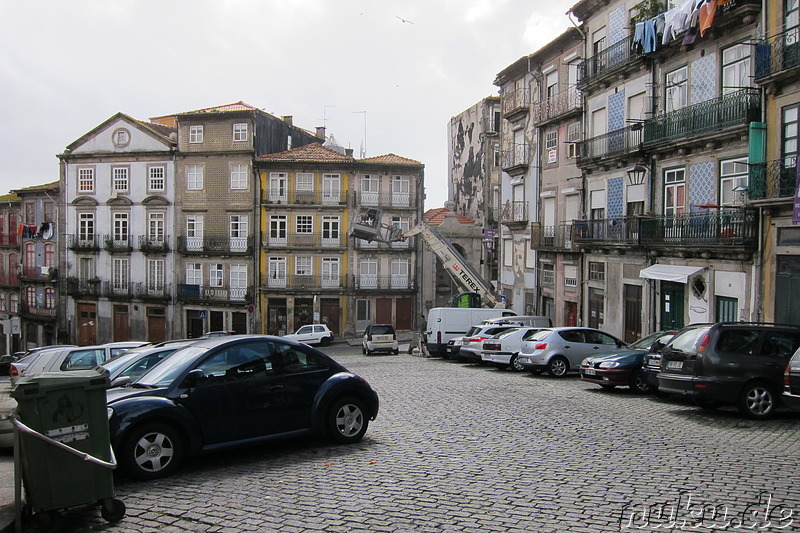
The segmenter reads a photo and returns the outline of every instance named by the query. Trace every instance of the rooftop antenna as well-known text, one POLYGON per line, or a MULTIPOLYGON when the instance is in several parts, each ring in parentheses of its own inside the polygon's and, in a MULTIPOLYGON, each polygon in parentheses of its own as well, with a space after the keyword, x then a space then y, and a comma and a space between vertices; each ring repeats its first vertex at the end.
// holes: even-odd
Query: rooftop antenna
POLYGON ((334 108, 337 106, 333 105, 323 105, 323 120, 322 118, 323 124, 323 128, 324 126, 327 130, 327 109, 330 108, 334 108))
POLYGON ((360 158, 366 157, 366 152, 367 130, 367 111, 366 110, 362 111, 357 111, 352 113, 357 114, 363 114, 364 126, 364 138, 361 144, 360 153, 360 158))

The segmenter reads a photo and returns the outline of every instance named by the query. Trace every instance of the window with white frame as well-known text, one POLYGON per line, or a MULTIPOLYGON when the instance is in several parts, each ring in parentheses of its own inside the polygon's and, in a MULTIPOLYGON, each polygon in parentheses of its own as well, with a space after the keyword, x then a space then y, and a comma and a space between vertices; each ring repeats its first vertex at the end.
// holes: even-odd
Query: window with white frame
POLYGON ((203 271, 201 263, 190 262, 186 264, 186 285, 194 285, 201 286, 202 284, 203 271))
POLYGON ((237 123, 233 125, 233 141, 247 141, 248 137, 248 123, 237 123))
POLYGON ((113 191, 118 192, 127 192, 129 188, 129 171, 128 167, 112 167, 112 174, 113 177, 112 182, 112 187, 113 191))
POLYGON ((268 257, 268 268, 267 273, 268 277, 267 282, 268 287, 286 287, 287 269, 287 261, 285 257, 268 257))
POLYGON ((314 187, 314 174, 309 172, 297 172, 295 178, 295 187, 297 199, 297 202, 302 203, 312 203, 314 199, 313 195, 314 187))
POLYGON ((287 191, 288 177, 287 173, 282 173, 274 172, 270 174, 269 183, 268 200, 272 202, 285 202, 287 199, 287 191))
POLYGON ((150 212, 148 215, 148 231, 147 235, 149 241, 164 242, 165 238, 165 213, 161 212, 150 212))
POLYGON ((37 308, 36 301, 36 288, 28 286, 25 292, 26 296, 25 298, 27 307, 30 309, 37 308))
POLYGON ((361 259, 359 266, 359 284, 360 288, 378 288, 378 265, 376 259, 361 259))
POLYGON ((409 259, 393 259, 391 263, 391 273, 390 284, 391 288, 403 289, 410 288, 409 279, 409 259))
POLYGON ((148 168, 148 190, 154 192, 162 192, 165 190, 166 178, 166 170, 164 166, 152 166, 148 168))
POLYGON ((322 246, 338 246, 340 241, 340 218, 337 216, 326 215, 322 217, 322 246))
POLYGON ((230 188, 233 190, 248 190, 248 164, 230 164, 230 188))
POLYGON ((129 279, 129 258, 114 258, 112 262, 112 285, 114 290, 127 290, 129 279))
POLYGON ((667 216, 679 216, 683 214, 685 210, 685 168, 676 168, 674 169, 668 169, 664 170, 664 214, 667 216))
POLYGON ((300 256, 295 258, 295 275, 300 276, 313 276, 313 258, 309 256, 300 256))
POLYGON ((361 178, 361 189, 360 193, 361 201, 361 205, 378 205, 379 201, 379 180, 377 176, 369 175, 363 175, 361 178))
POLYGON ((248 227, 249 224, 248 215, 230 215, 229 225, 230 233, 230 247, 231 251, 244 251, 247 249, 248 227))
POLYGON ((549 150, 557 148, 558 142, 558 130, 554 130, 546 133, 545 140, 545 150, 549 150))
POLYGON ((577 278, 578 278, 576 265, 564 265, 564 286, 573 288, 577 287, 577 278))
POLYGON ((186 249, 195 251, 203 249, 204 225, 204 216, 196 214, 186 215, 186 249))
MULTIPOLYGON (((410 223, 407 217, 395 216, 391 216, 391 226, 398 228, 403 234, 410 229, 410 223)), ((405 248, 410 246, 410 241, 406 240, 407 241, 400 241, 392 243, 392 247, 401 248, 405 248)))
POLYGON ((297 215, 296 220, 296 226, 295 230, 297 234, 309 234, 309 235, 313 233, 313 215, 297 215))
POLYGON ((743 204, 743 197, 739 192, 734 190, 738 187, 742 188, 747 187, 748 181, 748 174, 747 157, 740 157, 740 158, 724 160, 720 161, 720 205, 726 205, 743 204))
POLYGON ((94 177, 94 168, 78 168, 78 193, 93 193, 95 188, 94 177))
POLYGON ((569 124, 567 134, 567 142, 576 142, 580 141, 581 135, 580 122, 574 122, 569 124))
POLYGON ((240 301, 245 299, 247 291, 247 264, 231 264, 229 275, 230 299, 240 301))
POLYGON ((322 260, 321 283, 322 287, 339 287, 339 268, 340 262, 339 258, 323 257, 322 260))
POLYGON ((555 281, 555 273, 554 264, 550 263, 541 263, 541 267, 540 271, 541 275, 541 283, 544 285, 548 285, 552 286, 555 281))
POLYGON ((751 50, 752 44, 741 43, 725 48, 722 52, 722 94, 725 95, 751 86, 751 50))
POLYGON ((409 178, 404 176, 394 176, 392 180, 392 205, 399 206, 410 206, 411 182, 409 178))
POLYGON ((163 291, 164 287, 165 271, 165 261, 162 259, 147 259, 147 288, 149 292, 158 292, 163 291))
POLYGON ((202 190, 204 186, 204 165, 187 165, 187 190, 202 190))
POLYGON ((189 127, 189 143, 203 143, 203 125, 195 125, 189 127))
POLYGON ((269 219, 269 241, 270 245, 283 244, 287 243, 287 230, 288 220, 286 215, 272 215, 269 219))
POLYGON ((325 204, 334 204, 339 202, 341 189, 341 176, 338 174, 323 174, 322 185, 322 202, 325 204))
POLYGON ((589 271, 588 275, 590 281, 605 281, 605 263, 602 262, 590 261, 588 265, 588 269, 589 271))
POLYGON ((94 258, 86 257, 82 257, 78 259, 78 278, 83 281, 94 278, 96 274, 94 258))
POLYGON ((126 246, 129 238, 129 217, 128 213, 113 213, 113 240, 115 245, 126 246))
POLYGON ((214 263, 209 265, 209 286, 217 288, 223 287, 224 283, 224 272, 223 265, 214 263))
POLYGON ((666 112, 670 112, 675 111, 684 107, 688 104, 688 89, 687 68, 684 66, 667 73, 665 79, 665 106, 666 112))
POLYGON ((95 218, 94 213, 78 213, 78 237, 79 241, 87 242, 88 241, 94 241, 95 237, 95 218))

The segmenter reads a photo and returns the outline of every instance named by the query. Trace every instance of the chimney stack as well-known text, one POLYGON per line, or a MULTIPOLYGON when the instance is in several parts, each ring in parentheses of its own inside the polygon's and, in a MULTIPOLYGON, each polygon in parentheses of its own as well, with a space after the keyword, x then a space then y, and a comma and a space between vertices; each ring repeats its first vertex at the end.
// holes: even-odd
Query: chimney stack
POLYGON ((288 126, 292 126, 293 124, 293 116, 289 115, 287 116, 283 116, 282 119, 288 126))
POLYGON ((345 151, 345 155, 349 157, 353 157, 354 149, 352 148, 346 148, 345 151))
POLYGON ((326 127, 324 126, 317 126, 316 129, 316 137, 322 139, 326 139, 326 127))

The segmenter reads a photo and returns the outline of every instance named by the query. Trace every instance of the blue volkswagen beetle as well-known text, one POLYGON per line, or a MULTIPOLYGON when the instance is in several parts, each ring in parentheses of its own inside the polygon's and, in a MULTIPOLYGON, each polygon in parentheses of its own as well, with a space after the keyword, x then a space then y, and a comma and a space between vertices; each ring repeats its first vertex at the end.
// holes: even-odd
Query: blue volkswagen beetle
POLYGON ((378 395, 367 382, 321 352, 304 344, 274 336, 236 335, 199 341, 179 350, 144 374, 136 381, 123 387, 109 389, 107 395, 111 442, 122 469, 132 476, 141 479, 164 477, 174 472, 186 456, 218 449, 301 435, 320 434, 340 443, 355 443, 364 436, 370 420, 376 419, 379 407, 378 395))

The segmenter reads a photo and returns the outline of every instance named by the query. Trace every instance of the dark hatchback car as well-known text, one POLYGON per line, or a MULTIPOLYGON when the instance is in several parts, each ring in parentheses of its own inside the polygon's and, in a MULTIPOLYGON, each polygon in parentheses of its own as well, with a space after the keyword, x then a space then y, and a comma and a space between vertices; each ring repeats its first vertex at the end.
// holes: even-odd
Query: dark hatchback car
POLYGON ((580 375, 582 380, 597 384, 604 388, 613 388, 617 386, 627 386, 635 392, 644 394, 652 391, 646 379, 642 365, 647 354, 657 353, 666 345, 677 331, 661 331, 649 335, 642 338, 616 353, 590 357, 583 360, 580 370, 580 375))
POLYGON ((735 405, 741 414, 747 417, 758 419, 771 416, 779 405, 784 379, 784 371, 790 358, 800 346, 800 326, 760 323, 724 322, 712 324, 696 324, 680 330, 662 351, 661 371, 658 377, 660 390, 664 393, 678 395, 692 399, 701 407, 712 409, 724 404, 735 405))
POLYGON ((177 468, 185 456, 228 447, 256 443, 274 439, 313 434, 325 435, 336 443, 358 442, 366 432, 369 421, 376 418, 379 407, 378 395, 364 379, 351 373, 340 364, 316 349, 291 340, 268 336, 243 335, 213 338, 194 343, 177 351, 127 387, 108 389, 107 395, 111 441, 121 467, 132 477, 146 479, 167 476, 177 468))

